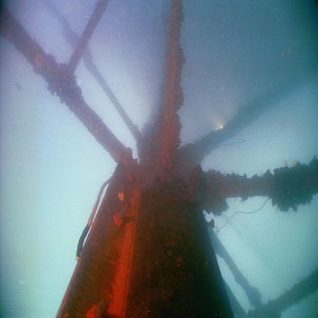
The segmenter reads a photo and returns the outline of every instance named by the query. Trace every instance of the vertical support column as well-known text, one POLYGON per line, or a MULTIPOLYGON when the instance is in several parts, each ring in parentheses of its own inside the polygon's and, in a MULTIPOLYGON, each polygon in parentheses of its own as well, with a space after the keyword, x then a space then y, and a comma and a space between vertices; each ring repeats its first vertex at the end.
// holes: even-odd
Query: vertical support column
POLYGON ((164 77, 162 102, 156 128, 157 132, 155 138, 159 141, 155 143, 159 149, 157 151, 160 165, 168 167, 171 165, 173 157, 180 143, 180 132, 181 126, 178 114, 177 113, 183 101, 182 90, 180 85, 181 79, 181 72, 183 61, 183 56, 180 44, 182 13, 182 0, 171 0, 171 5, 168 28, 168 36, 164 77))
POLYGON ((154 183, 151 188, 143 189, 141 196, 141 205, 136 235, 135 252, 126 314, 125 318, 138 318, 189 317, 197 318, 208 317, 233 317, 221 275, 202 214, 193 202, 189 202, 185 184, 179 180, 173 180, 168 183, 154 183))

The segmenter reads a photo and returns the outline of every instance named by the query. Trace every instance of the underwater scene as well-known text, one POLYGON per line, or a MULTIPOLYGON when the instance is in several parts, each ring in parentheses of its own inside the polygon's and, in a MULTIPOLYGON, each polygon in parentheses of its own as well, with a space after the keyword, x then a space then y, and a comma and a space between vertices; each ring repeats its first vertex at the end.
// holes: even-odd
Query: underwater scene
POLYGON ((313 0, 270 0, 264 1, 236 0, 20 0, 2 2, 0 14, 0 148, 0 210, 0 318, 25 318, 120 317, 124 318, 196 317, 313 318, 318 317, 318 111, 318 2, 313 0))

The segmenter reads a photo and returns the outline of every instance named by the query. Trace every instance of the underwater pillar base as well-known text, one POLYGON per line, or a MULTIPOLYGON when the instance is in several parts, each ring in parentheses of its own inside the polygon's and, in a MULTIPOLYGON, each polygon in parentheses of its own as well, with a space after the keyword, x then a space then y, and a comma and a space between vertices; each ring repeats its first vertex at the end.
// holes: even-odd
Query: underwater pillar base
POLYGON ((223 285, 223 281, 211 243, 202 213, 194 203, 189 201, 189 196, 184 189, 188 188, 179 180, 163 183, 158 182, 150 188, 143 190, 141 196, 140 212, 135 240, 134 257, 132 265, 131 277, 125 317, 134 318, 141 318, 150 317, 154 318, 171 317, 233 317, 228 299, 223 285))

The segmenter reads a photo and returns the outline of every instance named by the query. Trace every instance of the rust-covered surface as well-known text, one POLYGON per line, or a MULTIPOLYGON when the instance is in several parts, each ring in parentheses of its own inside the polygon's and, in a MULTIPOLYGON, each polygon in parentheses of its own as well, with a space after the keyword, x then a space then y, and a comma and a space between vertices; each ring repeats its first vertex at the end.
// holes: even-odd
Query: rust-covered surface
POLYGON ((23 55, 33 68, 34 72, 38 73, 48 84, 48 88, 52 93, 57 95, 62 103, 65 103, 70 110, 81 122, 94 137, 99 144, 108 152, 117 163, 121 162, 126 166, 130 166, 132 159, 130 149, 126 148, 105 124, 103 121, 86 102, 81 89, 78 85, 75 77, 66 64, 57 63, 54 57, 46 53, 37 42, 26 31, 23 27, 5 7, 2 11, 2 28, 0 28, 1 33, 7 40, 12 42, 18 51, 23 55))
POLYGON ((186 183, 181 179, 175 178, 164 182, 157 180, 149 187, 142 190, 140 217, 138 224, 134 260, 132 271, 132 279, 127 308, 127 318, 156 317, 233 317, 224 289, 221 276, 202 215, 196 204, 190 201, 191 196, 186 183))
POLYGON ((101 208, 87 241, 57 317, 119 317, 123 318, 162 317, 233 317, 224 289, 221 276, 202 215, 196 203, 191 200, 192 196, 188 183, 177 177, 166 180, 157 179, 151 184, 144 185, 140 180, 129 180, 118 181, 121 177, 117 171, 108 189, 101 208), (123 183, 129 191, 129 201, 124 217, 124 223, 120 226, 115 225, 112 218, 116 205, 112 201, 116 200, 116 194, 123 189, 123 183))
MULTIPOLYGON (((318 191, 317 180, 317 159, 306 165, 297 164, 294 168, 283 167, 267 173, 261 177, 226 175, 213 171, 204 174, 198 165, 206 154, 244 127, 247 119, 255 119, 259 113, 254 111, 248 118, 252 108, 247 108, 221 129, 212 132, 190 145, 180 146, 180 124, 178 112, 182 103, 181 74, 183 58, 180 42, 182 17, 182 0, 171 0, 169 20, 167 31, 167 46, 161 106, 156 120, 141 134, 137 128, 133 128, 123 111, 119 111, 137 140, 139 165, 133 160, 132 151, 124 146, 86 102, 73 74, 101 14, 98 6, 89 23, 68 65, 57 63, 54 57, 46 53, 9 11, 3 9, 3 27, 0 32, 8 40, 12 42, 33 68, 48 84, 50 91, 58 96, 119 165, 114 174, 85 244, 57 316, 62 318, 93 317, 141 318, 152 317, 232 317, 221 276, 203 217, 202 208, 215 214, 221 213, 227 208, 226 199, 233 197, 267 196, 283 211, 296 208, 300 204, 307 204, 318 191)), ((93 68, 99 82, 117 108, 118 103, 93 68)), ((304 285, 299 285, 301 289, 317 288, 304 285)), ((100 0, 101 10, 108 1, 100 0)))
MULTIPOLYGON (((111 305, 118 313, 118 300, 114 299, 114 295, 121 297, 125 296, 120 290, 127 276, 122 274, 125 269, 127 258, 124 257, 129 249, 131 240, 130 236, 132 224, 128 218, 127 224, 118 227, 113 221, 113 214, 125 204, 120 202, 117 195, 119 192, 126 191, 126 198, 135 198, 138 194, 138 188, 133 188, 133 179, 127 180, 124 167, 120 164, 116 170, 105 195, 102 203, 89 234, 58 313, 57 317, 69 318, 76 317, 89 317, 89 313, 92 309, 101 307, 105 309, 111 305), (127 242, 129 246, 127 250, 127 242)), ((130 199, 125 207, 128 215, 137 211, 135 203, 130 199)))

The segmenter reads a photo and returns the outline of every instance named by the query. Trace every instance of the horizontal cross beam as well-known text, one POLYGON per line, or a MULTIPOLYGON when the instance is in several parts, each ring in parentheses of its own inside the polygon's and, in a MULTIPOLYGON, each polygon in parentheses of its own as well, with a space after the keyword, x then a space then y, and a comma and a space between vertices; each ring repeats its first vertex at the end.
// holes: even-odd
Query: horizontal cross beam
POLYGON ((250 177, 233 174, 223 174, 213 170, 206 173, 202 176, 201 182, 203 185, 202 203, 205 210, 217 214, 227 209, 226 198, 241 197, 243 200, 253 196, 266 196, 272 199, 272 204, 277 206, 282 211, 287 211, 290 209, 297 210, 298 205, 310 203, 314 195, 318 193, 318 161, 315 157, 309 164, 302 164, 298 163, 293 167, 285 167, 274 169, 273 172, 268 171, 263 175, 250 177))

